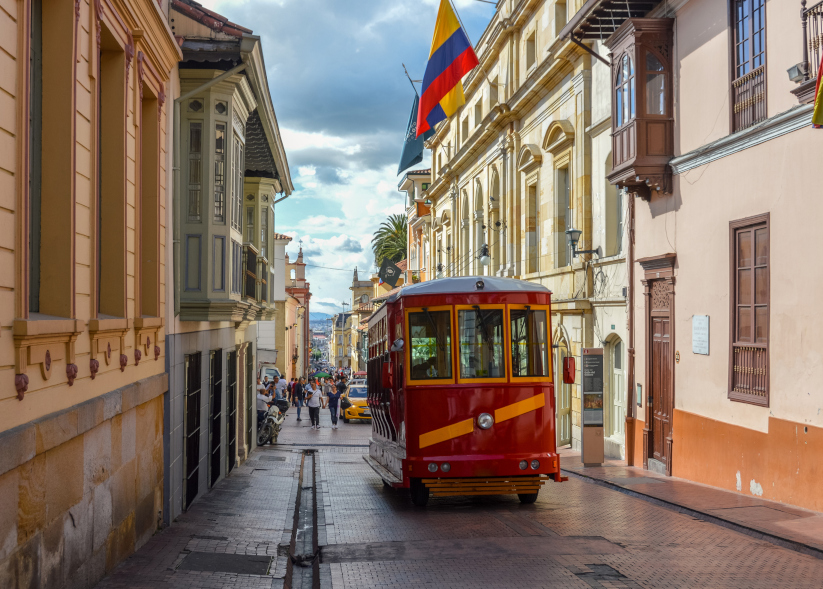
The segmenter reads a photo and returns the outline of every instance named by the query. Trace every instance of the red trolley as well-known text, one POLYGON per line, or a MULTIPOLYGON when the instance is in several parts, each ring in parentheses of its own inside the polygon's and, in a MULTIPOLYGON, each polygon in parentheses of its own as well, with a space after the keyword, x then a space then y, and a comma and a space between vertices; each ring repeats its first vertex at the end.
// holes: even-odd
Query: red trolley
POLYGON ((562 481, 556 445, 553 373, 551 362, 551 292, 541 285, 512 279, 491 277, 457 277, 411 285, 394 294, 370 319, 368 337, 368 404, 373 416, 368 462, 388 486, 409 488, 414 504, 425 505, 430 496, 517 494, 523 503, 533 503, 546 480, 562 481))

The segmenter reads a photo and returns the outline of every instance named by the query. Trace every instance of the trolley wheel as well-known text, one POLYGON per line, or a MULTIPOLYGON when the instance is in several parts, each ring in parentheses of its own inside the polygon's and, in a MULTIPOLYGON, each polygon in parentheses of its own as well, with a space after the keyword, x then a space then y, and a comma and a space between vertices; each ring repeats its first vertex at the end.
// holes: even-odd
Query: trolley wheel
POLYGON ((416 506, 423 507, 427 505, 429 498, 429 488, 424 485, 419 479, 412 479, 410 485, 410 492, 412 503, 416 506))
POLYGON ((535 503, 538 497, 538 492, 533 493, 525 494, 518 494, 519 499, 522 504, 531 504, 535 503))

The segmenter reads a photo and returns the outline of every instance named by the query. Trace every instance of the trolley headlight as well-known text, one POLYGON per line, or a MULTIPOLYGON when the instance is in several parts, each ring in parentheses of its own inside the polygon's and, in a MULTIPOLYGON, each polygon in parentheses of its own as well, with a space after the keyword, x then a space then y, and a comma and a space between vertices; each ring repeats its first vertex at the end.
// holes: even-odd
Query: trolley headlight
POLYGON ((480 428, 486 430, 490 428, 493 424, 494 420, 493 416, 487 413, 481 413, 477 420, 477 423, 480 428))
POLYGON ((447 462, 440 464, 440 468, 442 472, 447 473, 450 471, 450 464, 447 462))
POLYGON ((528 463, 526 460, 522 460, 519 464, 519 468, 522 470, 526 470, 528 467, 528 463))
POLYGON ((429 463, 428 466, 428 470, 433 473, 437 471, 439 469, 438 468, 437 464, 433 463, 429 463))
POLYGON ((539 461, 537 460, 532 460, 531 463, 531 468, 534 470, 538 469, 540 465, 539 461))

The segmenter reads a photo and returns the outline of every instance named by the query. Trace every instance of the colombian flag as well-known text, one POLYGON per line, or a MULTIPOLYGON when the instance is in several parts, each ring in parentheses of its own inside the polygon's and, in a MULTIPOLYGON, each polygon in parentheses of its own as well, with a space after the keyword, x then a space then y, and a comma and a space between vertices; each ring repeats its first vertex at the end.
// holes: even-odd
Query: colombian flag
POLYGON ((425 72, 418 112, 417 137, 431 129, 438 123, 453 115, 465 102, 461 78, 471 71, 479 62, 470 42, 453 9, 450 0, 441 0, 429 58, 425 72))
POLYGON ((812 119, 812 124, 814 128, 823 128, 823 84, 821 84, 821 79, 823 79, 823 58, 822 56, 816 84, 816 96, 814 104, 814 109, 812 119))

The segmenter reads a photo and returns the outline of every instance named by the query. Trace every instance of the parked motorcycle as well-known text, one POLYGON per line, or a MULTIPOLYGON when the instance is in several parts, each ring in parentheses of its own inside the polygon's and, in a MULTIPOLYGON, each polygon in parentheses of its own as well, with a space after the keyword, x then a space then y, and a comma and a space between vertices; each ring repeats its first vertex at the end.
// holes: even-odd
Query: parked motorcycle
POLYGON ((262 446, 271 441, 272 444, 277 443, 278 437, 285 419, 285 415, 289 405, 288 401, 284 399, 278 399, 270 404, 265 416, 258 424, 257 445, 262 446))

